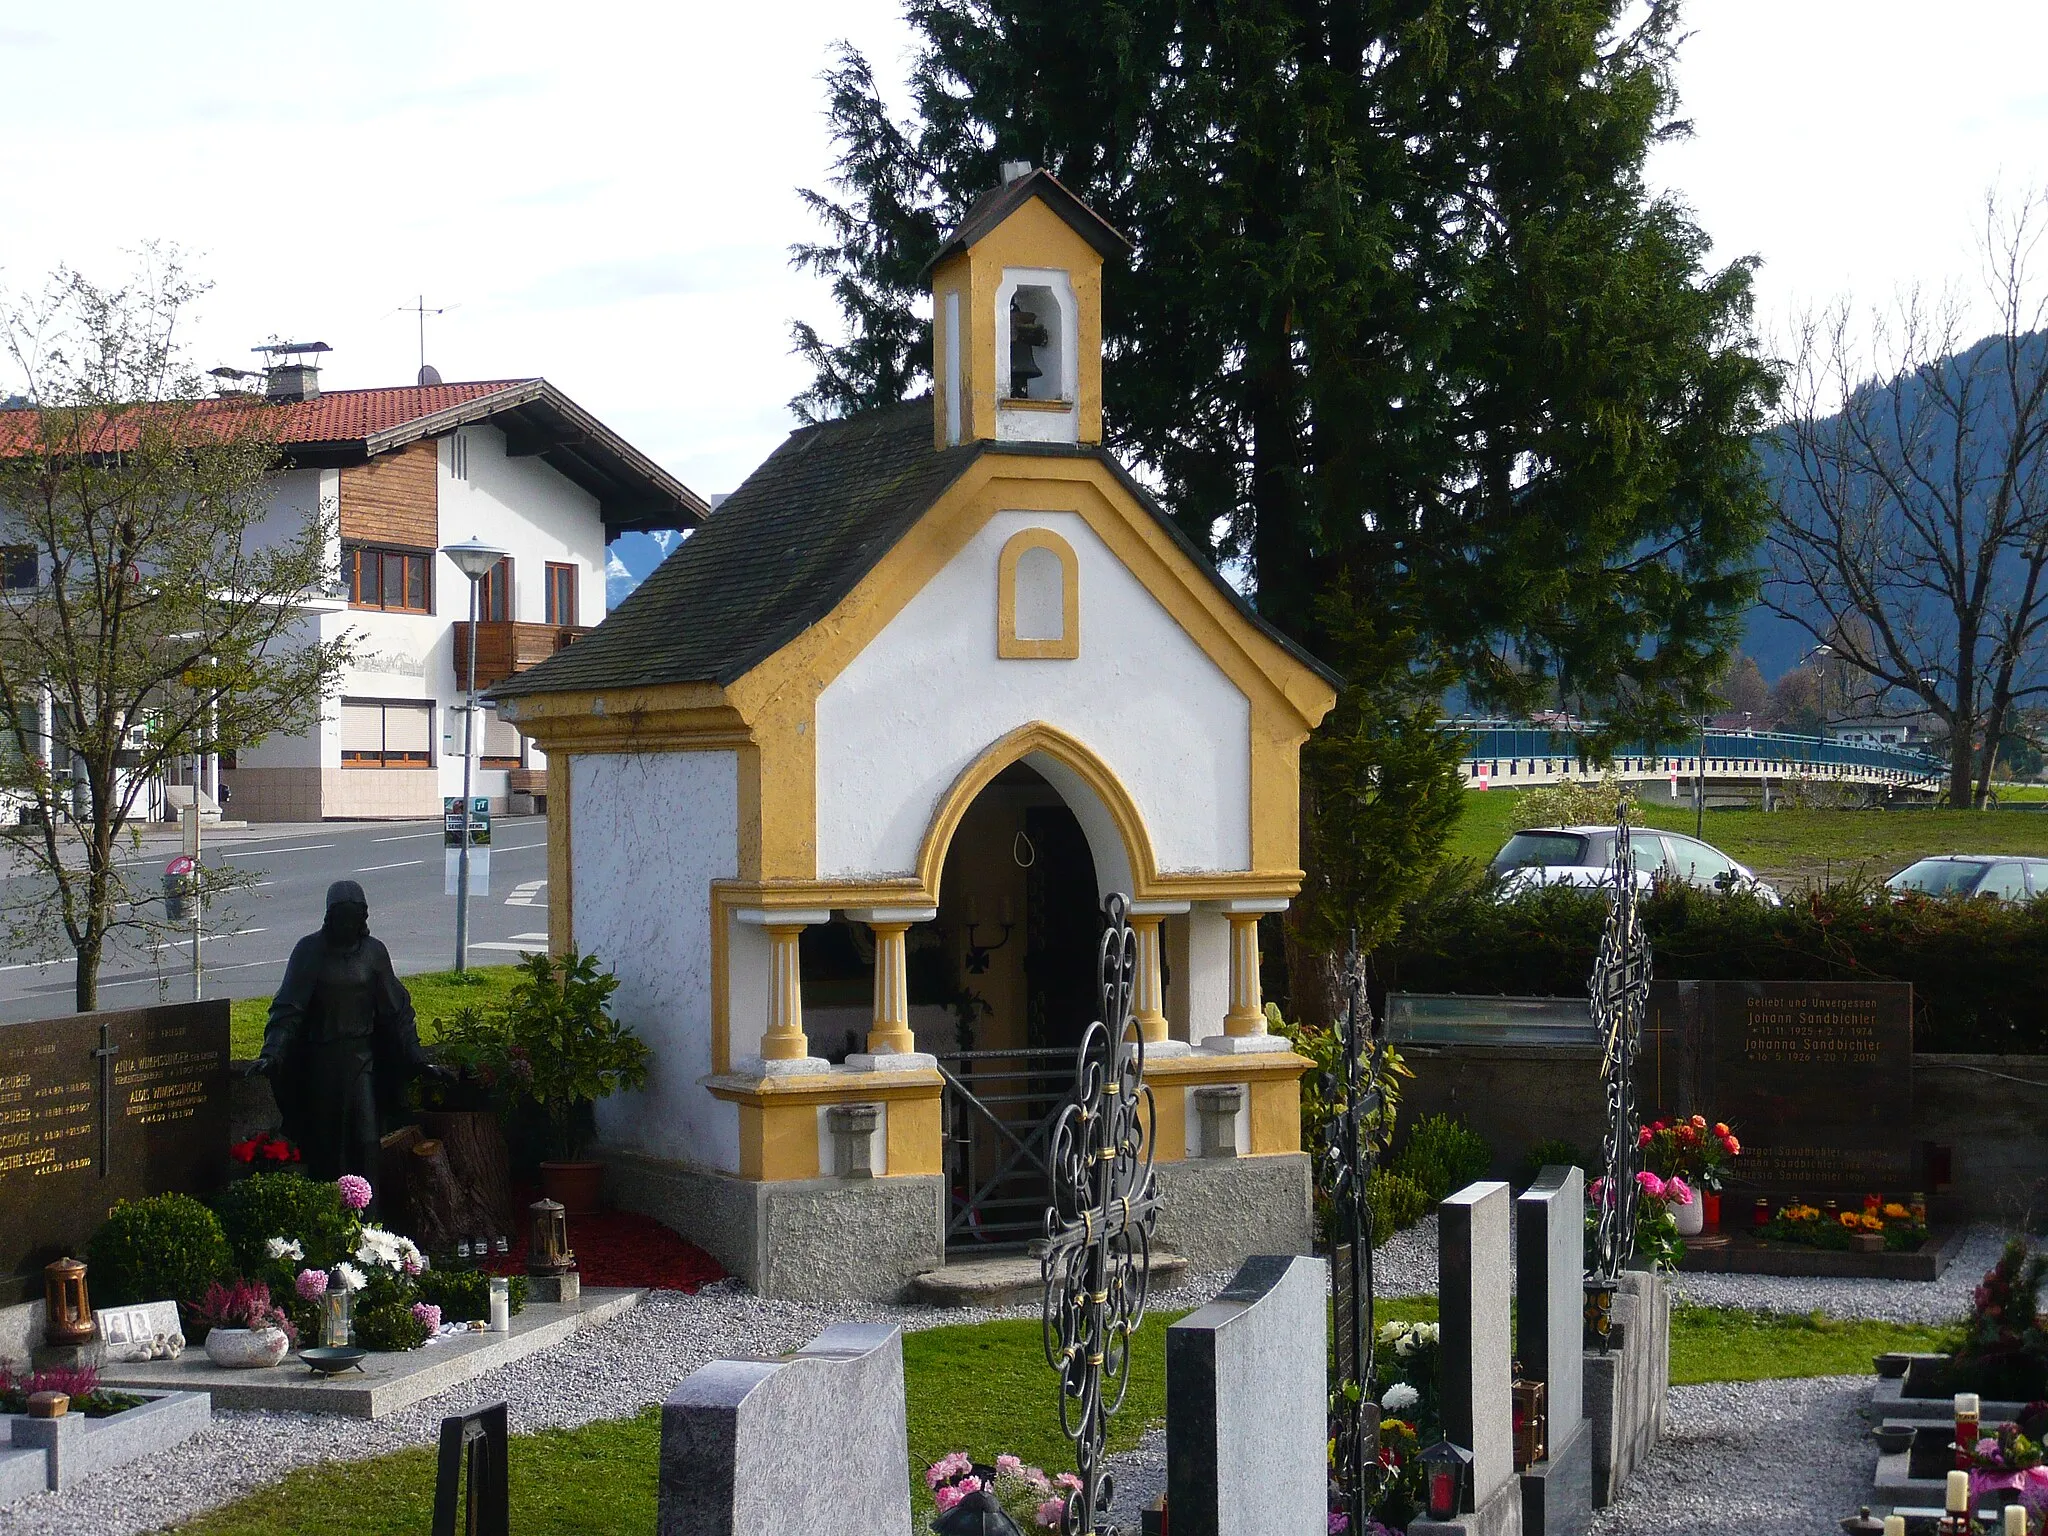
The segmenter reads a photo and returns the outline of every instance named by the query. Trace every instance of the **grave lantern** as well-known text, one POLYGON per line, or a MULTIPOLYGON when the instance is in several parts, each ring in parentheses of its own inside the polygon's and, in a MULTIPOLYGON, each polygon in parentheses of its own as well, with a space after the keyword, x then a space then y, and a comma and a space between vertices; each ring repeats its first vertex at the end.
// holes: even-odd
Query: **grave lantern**
POLYGON ((1584 1343, 1605 1353, 1611 1348, 1613 1341, 1613 1305, 1615 1286, 1609 1281, 1596 1277, 1587 1279, 1584 1286, 1584 1343))
POLYGON ((352 1341, 352 1293, 337 1273, 329 1276, 327 1288, 322 1296, 321 1327, 321 1345, 327 1348, 348 1348, 352 1341))
POLYGON ((89 1342, 97 1336, 98 1331, 89 1300, 86 1281, 87 1266, 76 1258, 64 1257, 45 1266, 46 1342, 54 1346, 74 1346, 89 1342))
POLYGON ((992 1469, 975 1467, 975 1474, 984 1478, 985 1487, 965 1496, 944 1515, 935 1520, 930 1527, 936 1536, 1023 1536, 1023 1532, 1001 1507, 986 1485, 995 1476, 992 1469))
POLYGON ((542 1198, 529 1207, 531 1222, 526 1266, 529 1276, 549 1277, 563 1275, 575 1269, 574 1253, 568 1246, 565 1206, 555 1201, 542 1198))
POLYGON ((1471 1452, 1446 1440, 1440 1440, 1421 1452, 1419 1459, 1423 1462, 1427 1509, 1430 1520, 1451 1521, 1466 1509, 1473 1456, 1471 1452))
POLYGON ((1518 1373, 1511 1386, 1514 1465, 1519 1472, 1544 1459, 1547 1453, 1547 1384, 1540 1380, 1523 1379, 1518 1373))

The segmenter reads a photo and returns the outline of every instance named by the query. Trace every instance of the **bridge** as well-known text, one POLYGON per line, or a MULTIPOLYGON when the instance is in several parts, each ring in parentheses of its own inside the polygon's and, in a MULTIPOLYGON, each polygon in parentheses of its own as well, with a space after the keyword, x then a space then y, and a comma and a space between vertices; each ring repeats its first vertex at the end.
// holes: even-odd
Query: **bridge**
POLYGON ((1908 747, 1844 742, 1820 736, 1744 731, 1713 731, 1674 746, 1616 745, 1609 768, 1604 770, 1587 755, 1583 738, 1598 726, 1548 727, 1521 722, 1459 721, 1445 727, 1465 735, 1469 749, 1461 765, 1467 789, 1534 788, 1611 771, 1620 779, 1648 786, 1663 780, 1673 802, 1691 803, 1702 792, 1710 805, 1759 802, 1767 809, 1790 790, 1832 784, 1866 800, 1935 794, 1945 785, 1946 765, 1932 755, 1908 747))

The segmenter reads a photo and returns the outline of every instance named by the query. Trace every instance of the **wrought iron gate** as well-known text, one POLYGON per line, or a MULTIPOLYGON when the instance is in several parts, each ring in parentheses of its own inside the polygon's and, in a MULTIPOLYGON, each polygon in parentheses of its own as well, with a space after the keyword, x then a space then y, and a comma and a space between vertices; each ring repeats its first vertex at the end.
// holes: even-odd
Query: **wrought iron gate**
POLYGON ((937 1058, 945 1084, 942 1102, 948 1203, 946 1241, 948 1251, 1018 1248, 1041 1236, 1050 1188, 1049 1150, 1052 1128, 1074 1086, 1074 1051, 1068 1048, 962 1051, 937 1058))

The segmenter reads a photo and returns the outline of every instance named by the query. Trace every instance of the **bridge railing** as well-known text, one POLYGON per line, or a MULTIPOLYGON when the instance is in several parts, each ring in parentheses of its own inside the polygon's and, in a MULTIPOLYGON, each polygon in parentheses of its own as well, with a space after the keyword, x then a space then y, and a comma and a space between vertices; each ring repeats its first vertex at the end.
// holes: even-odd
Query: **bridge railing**
MULTIPOLYGON (((1778 732, 1708 731, 1705 738, 1705 772, 1744 774, 1831 770, 1911 781, 1941 774, 1945 766, 1933 755, 1905 746, 1845 742, 1820 736, 1778 732)), ((1545 773, 1597 772, 1585 748, 1584 735, 1599 728, 1589 723, 1584 732, 1519 724, 1454 722, 1444 728, 1462 733, 1468 740, 1467 759, 1474 762, 1512 761, 1548 763, 1545 773)), ((1700 739, 1696 737, 1666 744, 1624 743, 1613 747, 1613 767, 1623 775, 1699 771, 1700 739)))

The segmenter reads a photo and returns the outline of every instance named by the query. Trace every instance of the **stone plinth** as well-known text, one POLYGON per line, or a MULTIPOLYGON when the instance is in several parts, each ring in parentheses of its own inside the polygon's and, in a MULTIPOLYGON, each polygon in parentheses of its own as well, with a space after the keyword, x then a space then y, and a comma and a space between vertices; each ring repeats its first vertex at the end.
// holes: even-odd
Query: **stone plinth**
POLYGON ((1622 1333, 1622 1343, 1606 1353, 1588 1349, 1584 1354, 1587 1407, 1593 1430, 1593 1503, 1597 1509, 1614 1501, 1631 1473, 1648 1455, 1663 1432, 1668 1391, 1671 1293, 1663 1275, 1651 1271, 1631 1270, 1622 1274, 1614 1299, 1614 1318, 1622 1333))
MULTIPOLYGON (((1443 1421, 1445 1438, 1472 1451, 1472 1496, 1476 1509, 1483 1514, 1513 1480, 1509 1250, 1510 1196, 1506 1183, 1479 1181, 1446 1198, 1439 1208, 1439 1355, 1443 1421)), ((1513 1525, 1488 1529, 1519 1529, 1520 1494, 1515 1490, 1513 1525)))
POLYGON ((142 1405, 98 1420, 73 1412, 50 1420, 14 1415, 0 1416, 7 1438, 0 1446, 0 1507, 39 1491, 67 1489, 140 1458, 175 1447, 210 1425, 212 1409, 204 1393, 174 1392, 152 1394, 142 1405))

